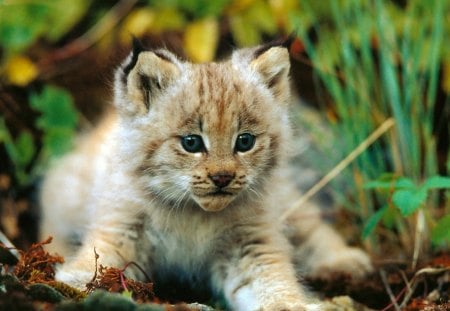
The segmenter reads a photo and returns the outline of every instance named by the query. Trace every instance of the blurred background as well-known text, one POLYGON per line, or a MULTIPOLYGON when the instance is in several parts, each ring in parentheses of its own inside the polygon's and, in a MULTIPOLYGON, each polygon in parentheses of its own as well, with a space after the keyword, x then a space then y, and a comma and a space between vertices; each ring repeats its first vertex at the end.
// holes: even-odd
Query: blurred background
POLYGON ((331 182, 326 191, 336 209, 327 210, 354 244, 364 243, 373 256, 381 258, 386 255, 413 264, 441 252, 448 252, 450 237, 449 169, 450 17, 450 1, 362 0, 323 1, 305 0, 170 0, 166 1, 146 0, 99 1, 79 0, 0 0, 0 230, 21 249, 36 241, 38 210, 37 195, 40 177, 50 161, 70 149, 72 140, 78 130, 92 128, 112 98, 113 72, 130 50, 132 36, 138 37, 148 48, 165 47, 193 63, 224 59, 233 49, 260 44, 292 35, 296 37, 290 48, 292 63, 292 81, 297 100, 292 115, 298 134, 297 157, 299 182, 306 191, 387 120, 393 118, 395 125, 365 151, 331 182))

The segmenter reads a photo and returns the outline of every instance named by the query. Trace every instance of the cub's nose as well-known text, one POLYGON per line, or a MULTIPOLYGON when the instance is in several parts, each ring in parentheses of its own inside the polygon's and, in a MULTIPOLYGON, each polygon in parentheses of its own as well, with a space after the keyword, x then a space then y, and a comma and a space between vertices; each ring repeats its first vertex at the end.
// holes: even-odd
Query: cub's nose
POLYGON ((223 188, 230 184, 230 182, 234 179, 235 175, 229 172, 219 172, 217 173, 212 175, 208 175, 208 176, 218 188, 223 188))

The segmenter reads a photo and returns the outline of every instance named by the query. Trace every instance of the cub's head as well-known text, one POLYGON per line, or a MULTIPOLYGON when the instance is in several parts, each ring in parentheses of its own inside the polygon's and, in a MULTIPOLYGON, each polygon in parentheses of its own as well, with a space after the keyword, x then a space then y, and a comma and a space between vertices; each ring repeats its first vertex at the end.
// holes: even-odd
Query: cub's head
POLYGON ((288 123, 287 111, 290 94, 288 77, 290 64, 288 50, 282 45, 268 45, 235 51, 230 60, 219 63, 195 64, 181 61, 166 50, 147 51, 139 48, 135 49, 117 72, 115 85, 116 105, 120 118, 120 125, 123 129, 120 143, 125 161, 129 161, 147 191, 170 205, 181 208, 187 204, 195 204, 207 211, 219 211, 240 201, 257 198, 267 186, 265 182, 283 159, 290 131, 288 123))

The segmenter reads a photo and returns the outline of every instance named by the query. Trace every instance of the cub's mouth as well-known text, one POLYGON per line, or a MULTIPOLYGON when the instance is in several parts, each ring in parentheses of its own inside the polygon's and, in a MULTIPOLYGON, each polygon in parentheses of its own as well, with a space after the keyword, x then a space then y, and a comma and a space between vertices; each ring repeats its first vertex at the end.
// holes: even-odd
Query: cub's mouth
POLYGON ((235 198, 236 194, 227 191, 222 189, 218 189, 213 191, 206 193, 200 196, 193 196, 193 198, 197 203, 203 211, 212 212, 217 212, 222 210, 226 208, 235 198))
POLYGON ((230 192, 226 191, 222 189, 219 189, 213 192, 208 193, 207 195, 212 196, 233 196, 234 194, 230 192))

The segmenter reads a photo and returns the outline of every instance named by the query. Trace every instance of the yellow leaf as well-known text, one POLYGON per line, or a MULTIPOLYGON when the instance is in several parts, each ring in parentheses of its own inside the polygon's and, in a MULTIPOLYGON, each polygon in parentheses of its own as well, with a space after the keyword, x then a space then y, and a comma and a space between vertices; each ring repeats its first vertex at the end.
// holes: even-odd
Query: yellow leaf
POLYGON ((155 18, 155 13, 152 9, 148 8, 142 8, 133 11, 125 20, 119 34, 120 42, 123 44, 130 42, 131 35, 132 36, 140 37, 150 30, 154 22, 155 18))
POLYGON ((184 48, 187 55, 193 62, 206 62, 211 61, 214 59, 219 37, 219 26, 217 20, 213 18, 204 18, 206 19, 199 20, 189 24, 186 28, 184 35, 184 48))
POLYGON ((5 69, 5 75, 9 83, 19 86, 25 86, 29 84, 33 80, 37 77, 39 71, 36 65, 28 58, 24 56, 13 56, 7 61, 5 69))

